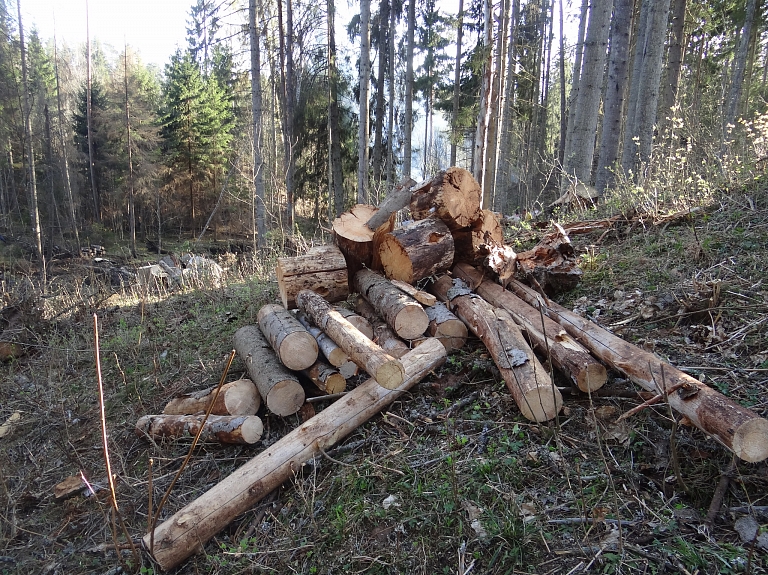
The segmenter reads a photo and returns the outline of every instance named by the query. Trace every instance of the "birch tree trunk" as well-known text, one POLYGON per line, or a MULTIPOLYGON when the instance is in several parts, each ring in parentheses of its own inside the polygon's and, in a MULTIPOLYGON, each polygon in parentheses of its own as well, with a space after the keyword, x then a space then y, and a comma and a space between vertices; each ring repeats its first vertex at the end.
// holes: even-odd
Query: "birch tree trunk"
POLYGON ((257 29, 256 0, 249 0, 249 27, 251 70, 251 90, 253 145, 253 178, 254 194, 253 198, 254 204, 254 232, 257 237, 254 240, 254 246, 262 250, 266 245, 265 200, 265 190, 263 176, 264 164, 262 150, 262 122, 263 106, 260 68, 261 64, 259 35, 257 29))
POLYGON ((359 114, 358 149, 357 203, 368 204, 368 162, 369 152, 368 148, 369 130, 369 89, 370 67, 370 0, 360 0, 361 13, 360 48, 360 65, 359 114))

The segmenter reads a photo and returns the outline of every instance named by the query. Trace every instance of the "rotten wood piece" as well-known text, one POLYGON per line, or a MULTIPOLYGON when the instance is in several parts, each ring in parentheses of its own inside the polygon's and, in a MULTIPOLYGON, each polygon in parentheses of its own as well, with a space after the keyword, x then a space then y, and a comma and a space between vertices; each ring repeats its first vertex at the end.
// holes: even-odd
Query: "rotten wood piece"
POLYGON ((390 282, 399 289, 412 297, 424 306, 434 306, 437 301, 436 297, 432 294, 417 288, 410 284, 399 280, 390 278, 390 282))
POLYGON ((346 387, 346 380, 339 372, 339 371, 324 361, 318 360, 309 368, 301 371, 302 374, 309 379, 318 390, 325 394, 333 394, 343 392, 346 387))
POLYGON ((453 233, 455 248, 454 262, 465 262, 474 265, 481 265, 488 252, 484 247, 488 245, 503 245, 503 229, 496 215, 493 211, 485 209, 480 211, 478 217, 473 221, 468 229, 456 230, 453 233))
POLYGON ((209 415, 206 420, 203 415, 145 415, 136 422, 135 433, 141 437, 148 436, 154 439, 163 438, 194 438, 202 426, 200 441, 215 441, 227 444, 253 444, 259 441, 263 433, 263 425, 259 416, 251 415, 225 416, 209 415))
POLYGON ((304 255, 293 257, 281 257, 277 259, 276 272, 279 291, 283 305, 287 310, 296 308, 295 298, 296 294, 303 289, 311 289, 332 303, 345 300, 349 294, 348 270, 345 258, 337 246, 333 245, 323 245, 310 248, 304 255))
POLYGON ((385 275, 389 278, 412 284, 422 279, 448 270, 454 259, 454 237, 444 222, 436 218, 426 218, 384 234, 378 247, 378 253, 385 275))
POLYGON ((364 269, 359 271, 355 277, 355 290, 361 295, 375 308, 380 315, 399 337, 410 340, 420 337, 424 334, 429 324, 429 320, 422 306, 417 301, 394 286, 385 278, 376 272, 364 269))
POLYGON ((378 206, 378 211, 369 218, 365 225, 371 230, 375 231, 388 221, 392 215, 409 204, 412 193, 411 188, 417 185, 416 181, 406 175, 378 206))
MULTIPOLYGON (((222 386, 210 411, 211 415, 255 415, 261 406, 261 397, 257 388, 250 379, 244 378, 226 384, 222 386)), ((164 407, 163 414, 168 415, 181 415, 194 414, 207 411, 216 394, 217 385, 199 391, 188 393, 173 399, 164 407)))
POLYGON ((447 170, 439 173, 428 183, 417 188, 413 192, 410 204, 410 210, 413 218, 417 220, 428 218, 433 214, 444 222, 451 231, 468 227, 476 220, 481 207, 481 188, 470 172, 464 169, 456 167, 452 167, 447 170))
POLYGON ((533 249, 518 253, 516 257, 518 273, 525 279, 533 278, 546 294, 551 295, 571 290, 576 287, 581 280, 583 274, 576 261, 570 240, 562 227, 555 223, 555 231, 545 235, 533 249))
POLYGON ((388 354, 396 358, 400 358, 410 351, 409 345, 399 338, 395 333, 378 314, 371 304, 359 294, 355 302, 355 309, 358 314, 366 318, 372 326, 374 335, 373 341, 383 349, 388 354))
POLYGON ((316 340, 289 311, 277 304, 268 304, 260 308, 257 317, 260 329, 267 339, 282 363, 291 370, 300 370, 308 368, 317 360, 319 349, 316 340))
POLYGON ((211 489, 178 511, 154 529, 154 548, 150 550, 151 534, 145 534, 143 544, 164 571, 177 567, 225 527, 238 515, 249 509, 284 482, 292 478, 302 465, 316 454, 329 449, 377 413, 397 399, 445 360, 445 350, 437 340, 429 340, 402 358, 406 376, 398 388, 391 390, 383 388, 373 379, 368 380, 267 448, 211 489))
POLYGON ((425 308, 429 321, 428 329, 426 333, 431 336, 438 338, 445 347, 448 353, 461 349, 465 345, 468 334, 468 330, 466 324, 448 309, 445 303, 438 302, 434 305, 425 308))
POLYGON ((395 213, 391 215, 377 230, 372 230, 365 224, 378 212, 378 208, 364 204, 356 204, 352 209, 335 219, 332 225, 335 242, 343 254, 346 261, 350 288, 352 288, 354 275, 358 270, 365 268, 381 269, 373 239, 377 239, 394 228, 395 213))

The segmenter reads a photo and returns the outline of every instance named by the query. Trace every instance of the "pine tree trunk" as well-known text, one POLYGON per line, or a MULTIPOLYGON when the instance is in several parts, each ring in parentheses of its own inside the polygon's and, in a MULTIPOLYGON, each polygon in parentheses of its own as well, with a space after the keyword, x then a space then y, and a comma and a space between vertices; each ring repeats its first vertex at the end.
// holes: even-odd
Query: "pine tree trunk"
POLYGON ((101 223, 101 203, 95 176, 95 168, 93 146, 92 107, 92 86, 91 63, 91 51, 89 27, 88 2, 86 1, 86 61, 87 68, 86 73, 86 115, 89 169, 90 180, 94 210, 94 218, 96 222, 101 223))
POLYGON ((743 85, 749 50, 750 39, 752 35, 752 28, 754 24, 756 9, 756 0, 748 0, 746 5, 744 22, 735 58, 735 62, 733 75, 731 79, 723 125, 724 141, 729 139, 728 133, 729 127, 735 125, 740 108, 742 96, 743 85))
POLYGON ((264 161, 262 151, 263 100, 262 96, 261 77, 260 36, 257 30, 257 19, 256 0, 249 0, 249 24, 251 75, 251 92, 253 144, 254 227, 253 231, 256 236, 253 246, 262 249, 266 246, 265 194, 264 179, 264 161))
POLYGON ((578 94, 582 67, 582 63, 589 5, 590 0, 582 0, 580 15, 577 41, 575 49, 575 56, 571 89, 568 100, 568 109, 566 135, 562 165, 564 166, 566 160, 571 154, 572 148, 572 138, 574 125, 576 118, 576 101, 578 94))
POLYGON ((127 49, 126 44, 124 56, 124 77, 125 99, 125 109, 127 142, 127 151, 129 171, 129 191, 128 204, 129 226, 131 257, 137 258, 136 241, 135 193, 134 188, 132 153, 131 128, 129 103, 128 84, 127 49))
POLYGON ((660 106, 661 117, 660 124, 666 124, 668 116, 672 113, 672 109, 676 104, 681 71, 684 59, 685 37, 684 31, 687 0, 673 0, 671 16, 672 20, 667 58, 666 81, 663 87, 662 100, 660 106))
POLYGON ((394 136, 394 120, 395 98, 395 53, 396 19, 397 13, 393 6, 390 6, 390 17, 388 41, 388 74, 389 78, 388 89, 388 112, 386 150, 386 180, 389 186, 395 182, 394 136))
POLYGON ((368 172, 369 150, 368 146, 369 134, 369 94, 370 72, 370 0, 361 0, 360 5, 361 12, 360 29, 360 66, 359 81, 360 85, 359 94, 358 164, 357 180, 357 202, 361 204, 368 203, 369 190, 368 185, 368 172))
POLYGON ((329 194, 332 193, 332 199, 329 197, 329 204, 333 205, 334 216, 338 218, 344 210, 345 196, 343 186, 341 147, 339 136, 339 127, 338 82, 338 71, 336 63, 335 18, 334 0, 328 0, 327 5, 328 60, 329 102, 328 120, 329 142, 329 176, 330 180, 329 187, 329 194))
POLYGON ((451 137, 450 160, 450 166, 455 166, 457 161, 457 145, 460 135, 458 129, 458 118, 460 98, 461 63, 463 30, 463 21, 464 15, 463 0, 459 0, 456 44, 457 48, 455 61, 454 80, 453 105, 451 120, 451 137))
POLYGON ((378 65, 378 72, 376 80, 376 102, 372 167, 374 185, 380 186, 382 178, 383 156, 383 131, 385 108, 384 92, 387 58, 387 49, 386 51, 390 7, 389 0, 381 0, 379 11, 378 65))
POLYGON ((417 0, 410 0, 408 4, 408 13, 406 47, 406 67, 405 90, 404 133, 403 176, 410 178, 412 170, 412 139, 413 117, 413 98, 414 70, 413 66, 414 44, 415 20, 416 20, 415 7, 417 0))
POLYGON ((483 64, 481 74, 480 98, 475 135, 475 144, 474 160, 472 172, 480 186, 483 207, 487 202, 486 197, 487 191, 486 187, 485 174, 487 151, 487 144, 489 120, 491 105, 490 99, 492 94, 493 71, 493 53, 492 46, 493 30, 492 9, 491 0, 483 0, 483 37, 482 46, 483 64))

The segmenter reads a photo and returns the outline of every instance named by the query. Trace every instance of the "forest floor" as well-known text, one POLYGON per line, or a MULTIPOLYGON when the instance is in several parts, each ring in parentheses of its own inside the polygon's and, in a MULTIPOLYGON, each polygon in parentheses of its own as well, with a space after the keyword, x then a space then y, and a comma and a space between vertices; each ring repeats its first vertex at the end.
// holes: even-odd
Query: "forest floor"
MULTIPOLYGON (((255 573, 482 574, 523 573, 768 573, 768 552, 764 547, 768 505, 768 463, 734 463, 728 450, 681 421, 664 405, 655 405, 616 425, 616 416, 639 404, 631 383, 612 372, 604 396, 564 392, 565 408, 556 421, 538 426, 522 418, 482 345, 474 341, 382 414, 365 423, 326 456, 317 457, 259 505, 244 512, 175 572, 218 574, 255 573), (705 520, 714 493, 723 473, 730 477, 722 505, 710 525, 705 520), (761 539, 741 541, 749 526, 750 504, 761 539)), ((229 273, 224 284, 146 294, 133 287, 114 288, 96 278, 88 259, 51 264, 52 288, 46 296, 25 307, 24 277, 17 262, 4 261, 5 303, 25 315, 28 354, 0 366, 0 424, 18 412, 18 420, 0 440, 0 573, 7 574, 155 573, 157 569, 143 551, 133 556, 124 533, 137 542, 147 532, 149 485, 158 503, 190 448, 190 440, 152 444, 134 434, 135 421, 144 414, 159 413, 172 396, 218 383, 238 327, 255 323, 260 306, 278 300, 272 258, 256 262, 231 256, 223 262, 229 273), (116 558, 101 437, 99 399, 94 357, 93 313, 98 317, 107 429, 118 504, 126 531, 117 525, 122 561, 116 558), (97 493, 54 502, 53 486, 82 471, 97 493)), ((768 191, 726 196, 692 220, 668 226, 639 225, 572 238, 585 276, 579 288, 557 298, 631 341, 653 351, 737 401, 768 418, 768 191)), ((263 411, 265 434, 256 446, 199 445, 170 494, 161 516, 169 517, 300 423, 299 416, 280 418, 263 411)), ((530 246, 543 232, 524 224, 508 231, 513 246, 530 246)), ((232 380, 245 372, 238 358, 229 373, 232 380)), ((106 258, 118 261, 120 250, 109 244, 106 258)))

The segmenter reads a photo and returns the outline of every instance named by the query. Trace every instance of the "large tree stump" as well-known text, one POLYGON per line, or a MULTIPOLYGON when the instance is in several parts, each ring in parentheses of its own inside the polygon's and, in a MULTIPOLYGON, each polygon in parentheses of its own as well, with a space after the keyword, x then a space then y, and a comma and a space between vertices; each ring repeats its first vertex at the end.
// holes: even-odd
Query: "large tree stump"
POLYGON ((378 247, 378 252, 386 277, 412 284, 422 279, 448 270, 454 259, 454 241, 449 229, 442 221, 436 218, 428 218, 384 234, 378 247))
POLYGON ((379 314, 395 332, 400 337, 410 340, 422 336, 428 327, 429 320, 422 306, 412 298, 391 284, 388 280, 377 273, 370 270, 360 270, 355 277, 355 283, 356 291, 372 304, 379 314))
POLYGON ((472 222, 476 220, 481 206, 481 188, 470 172, 464 169, 456 167, 452 167, 447 170, 438 174, 426 185, 420 187, 413 192, 410 204, 410 208, 413 218, 418 220, 430 217, 433 213, 444 222, 452 231, 470 226, 472 222))
POLYGON ((135 433, 140 436, 148 436, 154 439, 161 438, 194 438, 202 426, 200 441, 216 441, 229 444, 253 444, 259 441, 263 433, 263 425, 259 416, 251 415, 228 416, 210 415, 203 424, 204 415, 147 415, 142 417, 136 422, 135 433))
POLYGON ((468 229, 454 230, 453 235, 455 246, 455 253, 454 262, 464 262, 477 265, 481 264, 488 252, 481 247, 489 244, 498 245, 503 244, 503 230, 494 212, 486 209, 480 211, 477 219, 473 221, 468 229))
MULTIPOLYGON (((254 383, 249 379, 240 379, 229 383, 221 387, 210 413, 214 415, 255 415, 261 406, 261 397, 254 383)), ((217 385, 206 389, 186 394, 172 399, 163 410, 164 415, 181 415, 194 414, 207 411, 216 393, 217 385)))
POLYGON ((460 349, 465 345, 468 334, 467 325, 449 310, 445 303, 438 301, 435 305, 425 308, 429 321, 428 329, 426 333, 431 336, 438 338, 445 347, 448 353, 460 349))
POLYGON ((410 347, 393 332, 386 323, 378 314, 371 304, 359 294, 355 302, 355 309, 357 313, 368 320, 373 328, 373 341, 379 345, 386 353, 396 358, 400 358, 410 351, 410 347))
POLYGON ((377 230, 372 230, 365 224, 379 211, 375 207, 363 204, 357 204, 349 211, 342 214, 334 220, 332 227, 336 244, 343 254, 347 264, 349 287, 352 288, 354 275, 358 270, 363 268, 380 269, 380 262, 375 254, 374 237, 378 237, 394 228, 394 212, 377 230))
POLYGON ((282 364, 262 333, 257 326, 246 326, 239 329, 234 335, 234 347, 244 363, 249 376, 256 386, 268 409, 279 416, 286 416, 297 412, 303 404, 305 399, 305 393, 297 377, 282 364))
POLYGON ((298 371, 310 367, 317 360, 318 352, 318 346, 315 339, 298 321, 291 313, 278 304, 267 304, 260 309, 257 316, 259 326, 282 363, 290 369, 298 371))
POLYGON ((300 372, 311 381, 317 389, 326 394, 331 394, 343 392, 346 387, 346 380, 339 372, 339 371, 324 361, 318 360, 309 368, 300 372))
POLYGON ((296 307, 295 298, 296 294, 303 289, 311 289, 332 303, 345 300, 349 294, 349 286, 347 265, 343 255, 337 246, 333 245, 314 246, 304 255, 293 257, 281 257, 277 259, 276 273, 279 291, 283 306, 287 309, 292 309, 296 307))

